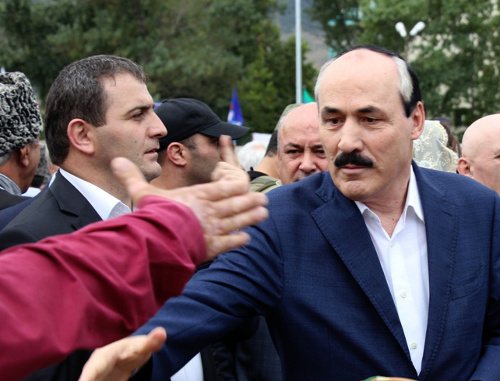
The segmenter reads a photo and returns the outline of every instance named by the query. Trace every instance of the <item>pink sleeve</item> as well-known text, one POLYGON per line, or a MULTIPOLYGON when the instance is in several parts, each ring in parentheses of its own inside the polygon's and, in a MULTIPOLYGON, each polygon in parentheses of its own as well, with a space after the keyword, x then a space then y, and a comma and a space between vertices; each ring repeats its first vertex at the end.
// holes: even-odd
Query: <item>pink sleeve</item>
POLYGON ((130 334, 148 320, 168 298, 179 294, 193 273, 196 265, 203 261, 206 249, 202 228, 193 213, 184 205, 156 197, 150 196, 141 201, 139 211, 110 220, 90 225, 72 234, 50 237, 37 243, 17 246, 1 252, 0 260, 0 373, 4 379, 16 379, 29 374, 35 370, 61 360, 77 348, 95 348, 130 334))

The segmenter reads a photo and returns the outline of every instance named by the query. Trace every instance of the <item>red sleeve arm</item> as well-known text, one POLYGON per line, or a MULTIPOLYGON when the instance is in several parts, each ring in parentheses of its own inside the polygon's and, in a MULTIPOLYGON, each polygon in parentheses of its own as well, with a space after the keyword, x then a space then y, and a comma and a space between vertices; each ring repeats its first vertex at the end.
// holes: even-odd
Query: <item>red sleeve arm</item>
POLYGON ((179 294, 193 273, 196 265, 204 261, 206 250, 202 228, 191 210, 185 206, 170 200, 149 196, 140 203, 138 211, 114 219, 93 224, 71 234, 50 237, 37 243, 17 246, 3 251, 0 256, 0 373, 4 379, 17 379, 35 370, 61 360, 75 349, 98 347, 123 337, 133 332, 155 314, 166 299, 179 294))

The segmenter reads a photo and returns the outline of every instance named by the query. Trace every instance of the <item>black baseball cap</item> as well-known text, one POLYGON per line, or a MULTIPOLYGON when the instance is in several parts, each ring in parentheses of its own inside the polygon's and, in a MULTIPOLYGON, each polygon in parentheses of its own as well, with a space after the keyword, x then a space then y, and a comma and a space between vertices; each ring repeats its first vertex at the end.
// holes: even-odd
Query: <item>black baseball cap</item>
POLYGON ((167 129, 167 135, 161 138, 159 151, 166 149, 170 143, 181 141, 197 133, 213 137, 219 137, 222 135, 228 135, 234 140, 244 136, 250 129, 247 127, 237 125, 222 121, 206 104, 198 100, 190 98, 177 98, 173 99, 165 100, 155 108, 155 111, 167 129))

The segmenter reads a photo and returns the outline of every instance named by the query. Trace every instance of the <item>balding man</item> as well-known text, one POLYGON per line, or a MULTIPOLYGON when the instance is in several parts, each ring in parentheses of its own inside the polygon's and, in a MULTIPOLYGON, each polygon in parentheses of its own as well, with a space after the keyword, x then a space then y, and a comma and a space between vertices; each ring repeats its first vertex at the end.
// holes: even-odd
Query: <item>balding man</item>
POLYGON ((462 156, 459 160, 457 166, 458 173, 472 178, 477 181, 494 190, 500 195, 500 114, 493 114, 481 118, 470 125, 466 130, 463 136, 462 143, 462 156))
POLYGON ((153 356, 154 379, 166 379, 204 345, 221 337, 253 316, 264 314, 281 360, 284 380, 359 380, 378 375, 424 380, 497 380, 500 369, 500 233, 500 200, 494 192, 463 176, 419 167, 412 162, 413 141, 422 133, 425 117, 417 73, 398 54, 376 46, 359 46, 342 53, 324 65, 318 77, 315 94, 319 109, 320 135, 330 170, 269 192, 269 220, 247 229, 252 239, 246 247, 223 254, 206 270, 195 274, 179 297, 168 301, 157 315, 138 332, 146 333, 156 326, 164 326, 169 336, 161 351, 153 356))
POLYGON ((278 123, 278 142, 279 170, 280 178, 283 184, 290 184, 298 181, 318 172, 328 170, 328 166, 324 150, 320 139, 319 130, 318 107, 316 103, 312 102, 294 107, 283 114, 278 123))

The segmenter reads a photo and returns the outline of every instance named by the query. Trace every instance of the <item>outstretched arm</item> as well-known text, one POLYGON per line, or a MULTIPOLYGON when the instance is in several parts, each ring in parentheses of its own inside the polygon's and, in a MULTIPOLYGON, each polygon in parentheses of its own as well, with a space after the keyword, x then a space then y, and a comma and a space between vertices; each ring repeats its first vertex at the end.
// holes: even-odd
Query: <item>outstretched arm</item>
POLYGON ((244 244, 249 239, 245 233, 229 234, 235 229, 258 222, 267 216, 266 200, 246 193, 247 184, 239 180, 224 180, 174 191, 162 191, 148 184, 134 165, 125 159, 115 159, 113 165, 118 177, 124 182, 139 210, 124 216, 90 225, 72 234, 51 237, 33 244, 17 246, 3 252, 0 256, 0 358, 0 372, 5 379, 18 379, 38 369, 61 360, 77 348, 94 348, 129 335, 155 313, 167 298, 180 293, 198 264, 220 252, 244 244), (32 316, 38 316, 34 325, 32 316), (21 352, 23 356, 11 356, 21 352))

